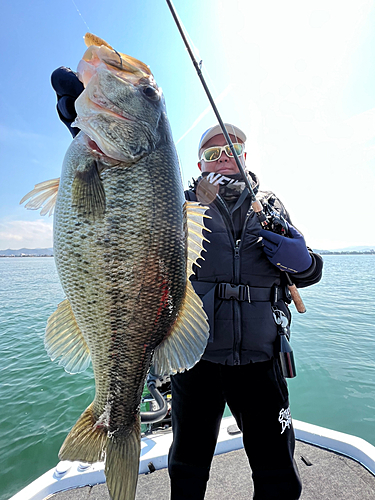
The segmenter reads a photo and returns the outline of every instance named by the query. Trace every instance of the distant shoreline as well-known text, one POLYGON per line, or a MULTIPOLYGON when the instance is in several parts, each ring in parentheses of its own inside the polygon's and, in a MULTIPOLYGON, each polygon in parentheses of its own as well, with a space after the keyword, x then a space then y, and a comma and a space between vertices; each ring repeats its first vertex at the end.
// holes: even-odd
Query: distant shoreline
MULTIPOLYGON (((315 253, 322 255, 375 255, 375 250, 365 251, 338 251, 318 250, 314 250, 315 253)), ((35 254, 30 254, 12 255, 8 255, 0 254, 0 258, 20 258, 31 257, 35 258, 44 257, 54 257, 53 255, 41 254, 43 255, 35 254)))
POLYGON ((43 255, 31 254, 13 255, 1 255, 0 253, 0 258, 20 258, 31 257, 35 258, 40 257, 55 257, 52 255, 43 255))
POLYGON ((323 250, 321 251, 315 251, 315 253, 317 253, 321 255, 375 255, 375 250, 365 251, 327 251, 323 250))

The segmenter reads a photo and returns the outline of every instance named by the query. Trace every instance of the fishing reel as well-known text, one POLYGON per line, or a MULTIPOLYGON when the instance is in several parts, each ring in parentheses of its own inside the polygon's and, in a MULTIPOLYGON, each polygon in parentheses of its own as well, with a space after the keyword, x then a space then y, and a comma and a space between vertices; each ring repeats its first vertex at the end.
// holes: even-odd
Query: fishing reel
POLYGON ((286 220, 275 210, 272 207, 267 201, 263 206, 263 210, 265 215, 266 221, 266 225, 262 228, 277 234, 287 237, 288 235, 288 225, 286 220))

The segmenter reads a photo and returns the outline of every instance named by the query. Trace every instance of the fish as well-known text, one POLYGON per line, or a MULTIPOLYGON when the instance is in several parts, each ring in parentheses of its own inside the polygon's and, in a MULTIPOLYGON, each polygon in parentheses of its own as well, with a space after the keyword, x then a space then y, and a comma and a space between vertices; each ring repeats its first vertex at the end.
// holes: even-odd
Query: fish
POLYGON ((195 292, 189 279, 193 272, 193 266, 202 255, 207 207, 184 199, 180 168, 167 115, 162 89, 157 85, 148 66, 132 57, 118 52, 97 36, 87 33, 85 39, 87 49, 78 65, 77 73, 85 88, 76 101, 77 119, 73 125, 81 130, 69 146, 63 162, 61 177, 37 184, 20 202, 28 201, 26 208, 41 209, 44 214, 54 215, 53 245, 56 268, 66 297, 48 320, 45 335, 46 352, 70 373, 80 373, 92 363, 95 381, 95 397, 68 434, 59 452, 59 459, 91 463, 105 460, 105 477, 112 500, 131 500, 135 498, 140 456, 140 401, 146 377, 151 365, 154 373, 173 374, 190 369, 202 356, 208 340, 209 328, 201 300, 195 292))

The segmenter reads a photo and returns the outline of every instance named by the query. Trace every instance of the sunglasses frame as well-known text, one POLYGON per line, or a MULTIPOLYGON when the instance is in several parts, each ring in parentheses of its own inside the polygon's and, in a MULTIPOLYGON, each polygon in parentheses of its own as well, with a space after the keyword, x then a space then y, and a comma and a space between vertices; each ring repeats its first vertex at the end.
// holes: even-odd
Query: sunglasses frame
MULTIPOLYGON (((203 161, 207 162, 207 163, 216 161, 220 159, 223 152, 224 151, 228 158, 234 158, 233 154, 228 154, 226 148, 229 148, 230 152, 231 153, 232 153, 228 144, 227 144, 223 146, 212 146, 204 150, 202 153, 200 160, 203 161), (220 148, 220 153, 218 157, 214 159, 209 160, 204 157, 204 155, 208 150, 213 149, 218 149, 216 148, 220 148)), ((242 147, 242 149, 241 153, 237 153, 238 158, 244 154, 245 145, 244 143, 240 143, 236 142, 238 143, 233 143, 233 147, 234 146, 238 145, 242 147)))

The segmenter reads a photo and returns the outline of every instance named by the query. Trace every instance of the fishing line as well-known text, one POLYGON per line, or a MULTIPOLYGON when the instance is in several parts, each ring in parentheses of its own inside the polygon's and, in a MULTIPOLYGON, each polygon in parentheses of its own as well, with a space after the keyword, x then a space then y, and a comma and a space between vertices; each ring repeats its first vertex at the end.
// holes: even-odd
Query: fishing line
MULTIPOLYGON (((229 90, 232 86, 232 84, 229 84, 220 95, 209 72, 200 55, 199 50, 194 43, 185 26, 181 20, 177 12, 175 12, 177 18, 192 48, 194 54, 199 62, 199 68, 202 69, 202 66, 205 70, 205 72, 212 86, 217 97, 214 98, 215 102, 220 102, 227 94, 229 90)), ((192 126, 188 128, 178 140, 175 144, 177 145, 187 134, 192 131, 204 117, 213 109, 209 104, 202 112, 194 122, 192 126)), ((236 139, 237 142, 237 136, 236 139)))
POLYGON ((200 62, 199 63, 200 67, 202 64, 202 60, 200 56, 198 48, 195 45, 188 32, 177 12, 176 10, 175 13, 175 14, 177 18, 185 33, 185 34, 189 40, 190 44, 192 47, 193 51, 197 57, 197 58, 200 62))
POLYGON ((212 78, 211 78, 210 74, 206 65, 202 60, 201 62, 201 70, 203 66, 203 70, 204 68, 209 81, 213 88, 216 95, 219 94, 219 93, 212 78))
POLYGON ((79 15, 84 23, 86 27, 88 32, 92 32, 91 31, 88 25, 83 17, 74 0, 71 0, 77 11, 79 15))
POLYGON ((178 13, 176 13, 176 14, 183 29, 188 40, 192 47, 193 51, 197 57, 197 60, 199 60, 199 66, 201 70, 204 69, 209 81, 213 88, 216 95, 219 94, 219 93, 212 78, 211 77, 207 67, 200 55, 199 49, 197 48, 189 34, 185 26, 178 15, 178 13))
MULTIPOLYGON (((211 105, 208 105, 204 110, 196 119, 193 123, 187 130, 178 140, 175 144, 177 145, 183 139, 195 128, 198 124, 212 109, 211 105)), ((229 93, 233 86, 233 84, 229 84, 224 90, 218 97, 214 99, 216 104, 217 104, 222 101, 225 96, 229 93)), ((235 133, 232 134, 235 135, 235 133)))
MULTIPOLYGON (((175 14, 184 32, 186 37, 189 41, 191 47, 190 51, 191 50, 198 61, 199 61, 198 65, 200 70, 202 70, 202 66, 204 66, 205 71, 217 97, 214 98, 215 104, 220 102, 229 92, 232 88, 233 84, 231 83, 219 94, 207 68, 200 56, 199 50, 194 43, 185 26, 182 22, 177 12, 175 10, 175 14)), ((175 143, 176 146, 195 128, 208 113, 213 111, 212 106, 208 105, 192 124, 175 143)), ((183 181, 185 183, 184 167, 183 169, 182 161, 179 154, 177 153, 179 158, 180 168, 181 173, 183 181)), ((238 138, 234 129, 232 127, 232 130, 228 132, 235 137, 235 142, 238 142, 238 138)))
MULTIPOLYGON (((177 12, 175 10, 175 15, 183 30, 187 39, 189 40, 190 48, 196 58, 199 62, 198 65, 200 70, 202 70, 203 62, 202 58, 200 56, 199 50, 194 43, 185 26, 182 22, 177 12)), ((176 146, 193 130, 208 113, 213 111, 212 106, 208 105, 192 124, 175 143, 176 146)), ((205 71, 217 97, 214 98, 215 103, 219 103, 229 92, 233 86, 231 83, 219 94, 207 68, 205 64, 204 65, 205 71)), ((183 182, 185 182, 184 170, 180 156, 177 151, 177 153, 179 160, 181 174, 182 176, 183 182)), ((236 142, 238 142, 238 139, 234 130, 230 132, 235 138, 236 142)), ((187 52, 188 50, 186 46, 187 52)))

